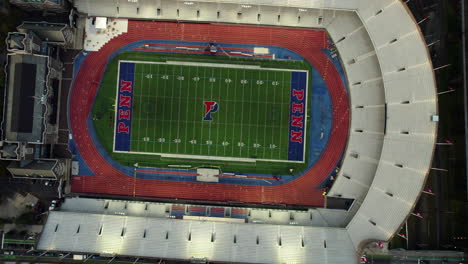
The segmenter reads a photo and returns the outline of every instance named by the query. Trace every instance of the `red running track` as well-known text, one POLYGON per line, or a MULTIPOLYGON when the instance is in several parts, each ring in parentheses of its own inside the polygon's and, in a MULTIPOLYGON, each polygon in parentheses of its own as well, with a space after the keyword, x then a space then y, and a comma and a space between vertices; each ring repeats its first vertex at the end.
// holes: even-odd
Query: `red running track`
POLYGON ((251 203, 266 203, 300 205, 322 207, 324 200, 320 190, 314 189, 334 168, 344 150, 348 136, 349 120, 349 105, 346 91, 337 71, 326 55, 320 50, 327 46, 327 37, 325 32, 316 30, 289 28, 235 25, 129 21, 128 32, 115 38, 102 47, 98 52, 92 52, 87 56, 78 73, 73 86, 69 108, 71 126, 74 139, 83 158, 95 176, 74 176, 72 180, 72 192, 146 197, 167 198, 213 201, 233 201, 251 203), (145 39, 158 39, 215 42, 234 43, 278 46, 289 49, 301 55, 315 67, 324 79, 331 97, 333 109, 332 129, 328 144, 321 157, 311 169, 295 180, 279 186, 253 186, 138 179, 125 175, 113 167, 100 155, 88 133, 87 118, 90 112, 109 56, 118 49, 132 42, 145 39))

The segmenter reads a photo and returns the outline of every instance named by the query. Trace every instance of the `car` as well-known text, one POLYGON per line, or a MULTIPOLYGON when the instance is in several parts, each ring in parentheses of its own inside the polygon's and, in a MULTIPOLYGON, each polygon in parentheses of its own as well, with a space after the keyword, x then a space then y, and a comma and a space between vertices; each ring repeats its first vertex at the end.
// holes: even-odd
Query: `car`
POLYGON ((49 211, 51 211, 57 208, 59 204, 59 201, 57 200, 52 200, 50 205, 49 207, 49 211))

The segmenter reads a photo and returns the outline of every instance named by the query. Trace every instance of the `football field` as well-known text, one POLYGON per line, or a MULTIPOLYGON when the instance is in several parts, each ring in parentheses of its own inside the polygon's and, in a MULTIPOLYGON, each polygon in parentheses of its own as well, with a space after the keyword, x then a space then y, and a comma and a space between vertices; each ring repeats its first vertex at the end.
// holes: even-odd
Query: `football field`
POLYGON ((163 62, 119 61, 115 110, 114 151, 119 152, 153 154, 169 157, 220 160, 266 160, 292 162, 303 162, 306 128, 307 91, 308 71, 268 68, 251 65, 221 64, 171 61, 163 62))

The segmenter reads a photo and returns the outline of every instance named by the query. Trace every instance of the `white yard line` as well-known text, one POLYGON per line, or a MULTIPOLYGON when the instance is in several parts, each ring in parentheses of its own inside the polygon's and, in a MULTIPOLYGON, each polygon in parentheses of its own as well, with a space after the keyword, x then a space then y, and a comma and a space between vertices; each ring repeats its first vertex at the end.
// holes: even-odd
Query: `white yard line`
MULTIPOLYGON (((197 115, 195 114, 194 117, 194 124, 193 128, 192 139, 190 140, 198 140, 194 137, 196 137, 196 133, 195 124, 197 124, 197 115)), ((195 82, 195 98, 196 98, 198 87, 199 81, 201 80, 199 80, 195 82)), ((196 76, 194 77, 199 77, 199 69, 200 68, 196 67, 196 76)), ((197 113, 197 103, 195 103, 194 106, 194 113, 196 113, 197 113)), ((194 151, 196 150, 192 148, 192 153, 196 152, 194 151)), ((197 143, 198 145, 198 142, 197 143)))
POLYGON ((115 108, 114 112, 115 112, 114 118, 114 122, 113 139, 113 151, 115 151, 116 130, 116 126, 118 118, 117 116, 118 110, 118 105, 119 99, 118 101, 119 89, 120 71, 120 62, 119 60, 118 67, 116 85, 116 91, 115 104, 115 108))
MULTIPOLYGON (((267 110, 265 112, 265 118, 264 116, 265 122, 263 138, 263 157, 265 157, 266 147, 266 142, 267 128, 266 128, 268 121, 268 103, 265 103, 265 107, 267 110)), ((267 91, 266 95, 267 99, 269 97, 268 90, 267 88, 266 93, 267 91)), ((266 72, 267 74, 266 80, 268 81, 269 80, 268 76, 268 72, 266 72)))
MULTIPOLYGON (((282 73, 282 80, 280 88, 281 90, 281 98, 283 98, 284 94, 285 87, 283 87, 284 83, 284 81, 285 73, 282 73)), ((285 130, 283 126, 283 121, 282 117, 283 115, 281 111, 280 116, 280 122, 281 126, 280 131, 281 131, 285 130)), ((280 138, 279 140, 279 144, 278 146, 280 150, 282 147, 282 138, 280 138)), ((287 128, 288 127, 287 133, 288 139, 289 137, 289 122, 287 128)), ((279 158, 281 158, 282 151, 278 151, 279 155, 279 158)), ((290 101, 288 104, 288 113, 290 110, 290 101)), ((286 152, 287 154, 289 150, 288 147, 286 152)), ((290 88, 289 86, 289 90, 290 92, 290 88)), ((288 97, 290 98, 290 94, 288 97)), ((286 91, 288 91, 287 89, 286 91)), ((289 143, 289 139, 288 140, 289 143)))
MULTIPOLYGON (((192 68, 189 68, 188 76, 187 77, 187 81, 189 82, 187 92, 186 110, 186 118, 188 117, 189 111, 188 112, 189 108, 188 106, 189 104, 190 95, 191 81, 192 80, 191 78, 190 69, 192 68)), ((183 139, 184 145, 184 153, 187 153, 187 139, 183 139)), ((185 128, 185 136, 188 137, 188 131, 187 133, 188 127, 188 125, 186 121, 185 128)))
MULTIPOLYGON (((164 95, 166 92, 167 84, 168 80, 167 79, 163 79, 163 85, 160 87, 164 87, 163 92, 164 95)), ((166 100, 162 100, 163 103, 162 108, 162 115, 160 116, 164 117, 165 116, 166 100)), ((163 123, 165 122, 162 122, 160 128, 161 126, 161 132, 160 137, 163 138, 164 136, 164 127, 163 123)), ((166 65, 164 68, 164 75, 168 76, 168 68, 166 65)), ((161 153, 163 151, 163 147, 165 142, 160 142, 161 149, 161 153)), ((162 76, 161 77, 162 79, 162 76)))
MULTIPOLYGON (((240 137, 240 141, 243 142, 243 122, 244 108, 244 104, 242 101, 241 106, 241 124, 240 137)), ((242 98, 244 98, 245 83, 242 83, 242 98)), ((243 80, 245 80, 245 70, 243 70, 243 80)), ((242 156, 242 148, 240 148, 240 154, 238 155, 242 156)), ((252 81, 254 80, 249 80, 252 81)))
MULTIPOLYGON (((227 100, 223 99, 223 102, 234 102, 241 103, 239 102, 246 103, 257 104, 258 102, 259 101, 251 100, 227 100)), ((155 98, 172 99, 177 99, 180 97, 164 96, 150 96, 151 98, 155 98)), ((275 104, 275 102, 271 101, 266 101, 261 103, 275 104)), ((285 105, 286 104, 290 105, 290 102, 287 102, 283 103, 278 103, 276 104, 281 104, 285 105)), ((205 98, 199 97, 201 98, 192 97, 192 99, 199 99, 201 100, 205 98)))
MULTIPOLYGON (((140 85, 140 98, 138 99, 139 103, 138 123, 138 136, 141 136, 140 132, 141 124, 141 113, 142 103, 140 99, 141 98, 143 97, 142 78, 140 74, 140 81, 139 79, 140 85)), ((137 137, 137 149, 140 149, 140 138, 137 137)), ((135 67, 135 73, 136 71, 136 65, 135 67)), ((142 66, 141 66, 142 68, 144 67, 142 66)))
MULTIPOLYGON (((248 139, 249 143, 251 143, 250 141, 251 137, 251 133, 252 127, 251 122, 252 124, 252 107, 250 104, 249 111, 249 118, 248 125, 249 123, 248 135, 248 139)), ((251 81, 250 84, 250 93, 249 98, 252 98, 252 92, 253 88, 252 87, 253 81, 251 81)), ((247 154, 250 156, 250 153, 247 154)), ((253 77, 253 72, 252 75, 253 77)))
MULTIPOLYGON (((156 80, 155 97, 155 112, 154 121, 157 122, 157 118, 158 102, 159 78, 159 74, 155 74, 156 76, 156 80)), ((154 126, 153 129, 154 129, 153 134, 154 134, 153 147, 153 152, 155 152, 155 150, 157 139, 157 134, 156 132, 157 126, 154 126)), ((157 65, 157 69, 156 72, 159 73, 159 65, 157 65)))
MULTIPOLYGON (((237 71, 235 71, 235 77, 234 82, 235 86, 234 91, 234 101, 236 98, 236 94, 238 82, 239 81, 237 77, 237 71)), ((236 104, 234 104, 234 111, 232 113, 234 116, 236 112, 236 104)), ((235 136, 235 129, 233 129, 232 137, 234 140, 235 136)), ((233 144, 231 153, 234 153, 234 145, 236 144, 233 144)), ((242 148, 243 147, 239 146, 240 149, 242 148)), ((240 150, 238 150, 240 151, 242 150, 240 150)), ((235 120, 235 117, 234 118, 235 120)))
MULTIPOLYGON (((211 143, 212 142, 211 138, 211 134, 212 126, 213 121, 209 121, 209 132, 208 139, 211 143)), ((211 89, 210 96, 210 100, 213 101, 213 94, 214 82, 211 82, 211 89)), ((216 77, 212 75, 214 75, 214 68, 212 68, 211 74, 211 78, 215 78, 214 79, 216 82, 216 77)), ((208 155, 210 154, 211 146, 212 145, 208 145, 208 155)), ((219 106, 218 104, 218 108, 219 110, 219 106)), ((213 116, 212 117, 213 119, 213 116)))
POLYGON ((305 163, 305 157, 307 146, 307 127, 308 121, 307 123, 308 108, 309 88, 309 73, 307 70, 306 75, 306 87, 304 88, 305 90, 305 101, 304 120, 304 125, 303 144, 303 159, 302 159, 305 163))
MULTIPOLYGON (((181 96, 180 97, 179 95, 178 111, 178 115, 177 122, 178 120, 177 127, 177 139, 180 139, 180 114, 181 100, 180 102, 181 96)), ((180 95, 182 94, 182 83, 184 80, 179 80, 179 85, 180 95)), ((178 153, 179 144, 181 143, 176 143, 176 153, 178 153)), ((180 76, 184 76, 182 74, 182 66, 180 66, 180 76)), ((185 79, 185 77, 183 78, 185 79)), ((181 142, 182 144, 182 141, 181 142)))
MULTIPOLYGON (((175 68, 173 66, 172 68, 172 84, 171 89, 172 93, 171 97, 170 110, 171 120, 172 118, 173 111, 173 107, 174 89, 174 85, 176 77, 174 73, 175 68)), ((168 147, 169 147, 168 152, 170 152, 172 144, 172 138, 171 138, 167 141, 165 141, 169 144, 168 147)), ((172 136, 172 126, 169 126, 169 136, 172 136)))
MULTIPOLYGON (((219 92, 221 89, 221 84, 223 80, 223 77, 221 76, 221 72, 219 72, 219 79, 218 86, 218 90, 217 95, 218 93, 218 98, 221 98, 221 95, 220 97, 219 92)), ((218 144, 219 140, 219 122, 216 129, 216 141, 218 144)), ((217 156, 218 149, 218 145, 216 145, 215 150, 215 156, 217 156)), ((219 100, 217 99, 218 104, 219 106, 219 100)), ((219 116, 220 118, 220 115, 219 116)))
MULTIPOLYGON (((205 122, 202 121, 201 124, 201 137, 202 139, 204 135, 203 134, 203 127, 205 122)), ((203 78, 199 78, 201 79, 204 79, 204 83, 206 80, 205 81, 206 72, 206 68, 204 68, 203 71, 203 78)), ((202 94, 204 95, 205 93, 205 86, 204 84, 202 88, 203 90, 202 94)), ((203 151, 203 147, 201 146, 200 149, 200 154, 204 154, 201 152, 203 151)), ((200 145, 202 145, 203 145, 203 142, 201 142, 200 145)))
MULTIPOLYGON (((224 137, 224 141, 228 142, 227 140, 227 136, 228 126, 225 126, 224 137)), ((229 93, 231 86, 230 88, 231 83, 229 81, 227 84, 227 93, 226 97, 229 98, 229 93)), ((228 120, 229 112, 229 110, 226 105, 225 109, 224 111, 226 112, 226 116, 225 120, 228 120)), ((228 146, 224 146, 223 149, 223 155, 226 156, 226 150, 228 146)), ((227 77, 225 78, 231 79, 230 74, 229 68, 228 67, 227 77)), ((235 144, 234 142, 230 142, 230 144, 234 145, 235 144)), ((232 83, 232 80, 231 81, 232 83)))
MULTIPOLYGON (((257 122, 260 122, 261 120, 260 118, 259 120, 260 107, 260 103, 257 103, 258 107, 257 114, 257 122)), ((259 87, 259 84, 257 84, 258 96, 257 98, 261 98, 261 87, 259 87)), ((259 130, 261 129, 257 129, 257 131, 255 141, 255 142, 253 143, 258 144, 259 134, 259 130)), ((259 157, 258 156, 258 148, 256 148, 255 151, 255 156, 259 157)), ((260 74, 259 76, 261 76, 260 74)), ((258 126, 258 123, 257 124, 258 126)))
POLYGON ((117 153, 135 154, 154 155, 158 155, 162 157, 173 158, 196 159, 211 160, 234 161, 252 162, 261 161, 269 161, 273 162, 290 163, 304 163, 300 161, 279 160, 267 159, 240 158, 238 157, 221 157, 217 156, 197 155, 176 154, 166 153, 162 153, 140 152, 135 152, 129 151, 131 152, 121 151, 114 151, 117 153))
MULTIPOLYGON (((151 84, 151 78, 148 78, 148 95, 146 96, 148 100, 147 99, 148 106, 146 107, 150 108, 150 96, 152 87, 151 84)), ((145 137, 147 137, 149 138, 148 132, 149 120, 147 120, 146 123, 146 128, 145 137)), ((149 112, 148 109, 146 115, 147 119, 149 119, 149 112)), ((148 147, 148 142, 146 142, 145 147, 145 151, 148 147)), ((150 68, 149 73, 146 74, 151 74, 151 65, 150 63, 150 68)), ((152 75, 151 76, 152 78, 152 75)))
MULTIPOLYGON (((272 85, 272 82, 277 80, 277 76, 275 73, 274 78, 276 80, 271 81, 267 81, 268 83, 269 84, 270 84, 273 91, 273 102, 275 102, 276 97, 276 93, 275 86, 272 85)), ((269 145, 269 148, 272 156, 274 155, 274 149, 270 147, 271 144, 274 144, 274 134, 276 133, 272 133, 271 137, 271 141, 269 145)), ((272 115, 272 121, 275 116, 272 115)), ((275 114, 276 116, 276 111, 275 114)), ((280 136, 281 138, 281 133, 280 136)), ((273 105, 275 105, 274 103, 273 105)))
POLYGON ((243 69, 247 68, 252 69, 257 69, 261 67, 257 65, 248 65, 236 64, 208 63, 195 62, 177 61, 166 61, 167 64, 181 65, 188 66, 199 66, 203 67, 222 68, 236 68, 243 69))
MULTIPOLYGON (((220 122, 217 124, 224 125, 234 125, 239 126, 242 124, 238 123, 232 123, 220 122)), ((282 127, 278 125, 268 125, 267 123, 266 127, 269 128, 275 128, 279 129, 282 127)), ((165 122, 178 122, 178 120, 161 119, 158 121, 165 122)), ((266 126, 262 125, 249 125, 252 127, 264 129, 263 128, 266 126)), ((146 119, 142 118, 139 120, 148 121, 152 121, 155 119, 150 118, 146 119)), ((188 124, 197 123, 200 121, 185 121, 188 124)))
POLYGON ((174 61, 160 62, 144 61, 140 61, 122 60, 121 62, 141 63, 148 64, 158 64, 175 65, 179 65, 199 67, 231 68, 246 69, 266 70, 273 71, 306 72, 308 71, 306 70, 289 69, 271 68, 263 68, 259 66, 255 65, 233 64, 226 64, 208 63, 194 62, 174 61))

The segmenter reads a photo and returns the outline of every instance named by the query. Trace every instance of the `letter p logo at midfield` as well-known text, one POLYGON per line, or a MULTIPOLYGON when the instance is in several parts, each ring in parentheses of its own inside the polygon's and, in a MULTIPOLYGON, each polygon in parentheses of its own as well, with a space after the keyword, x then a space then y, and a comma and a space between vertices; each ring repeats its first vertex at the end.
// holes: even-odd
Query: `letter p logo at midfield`
POLYGON ((217 112, 219 108, 219 106, 217 102, 213 101, 203 101, 203 103, 205 106, 205 114, 203 120, 206 121, 212 121, 213 119, 211 115, 213 113, 217 112))

